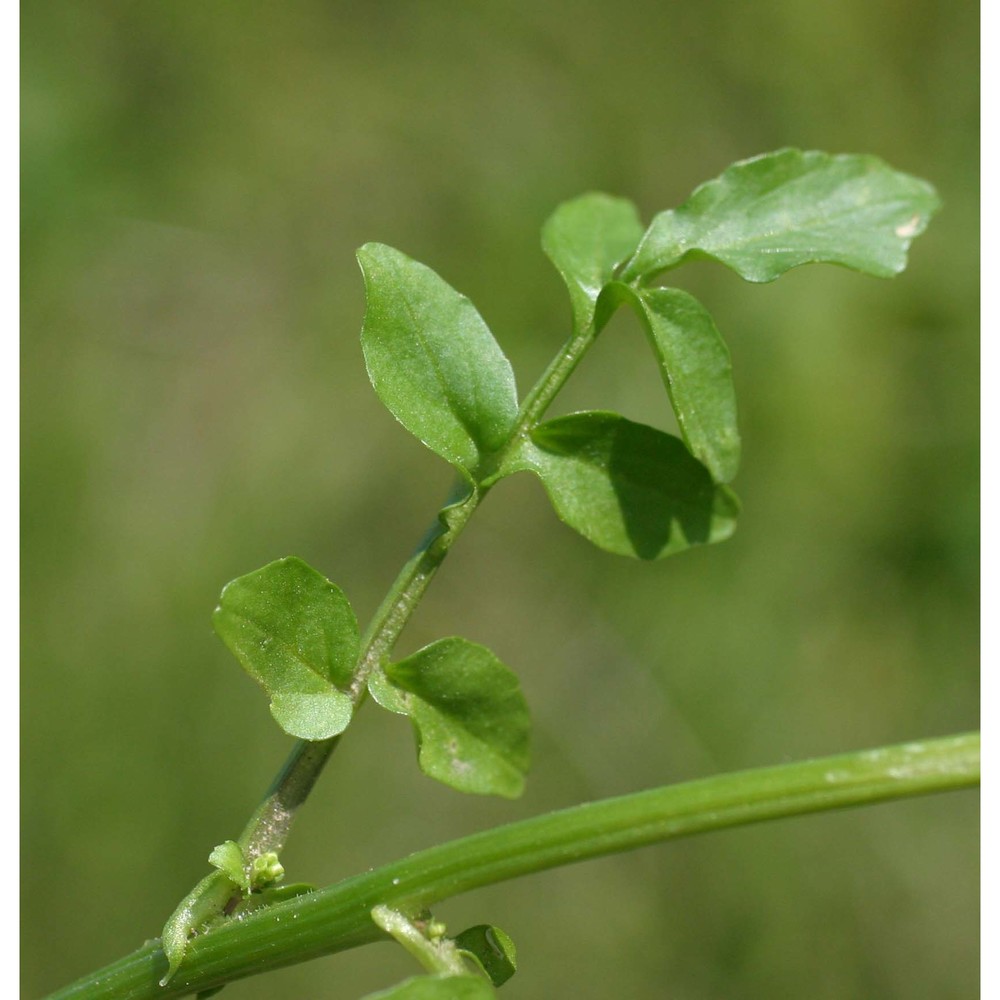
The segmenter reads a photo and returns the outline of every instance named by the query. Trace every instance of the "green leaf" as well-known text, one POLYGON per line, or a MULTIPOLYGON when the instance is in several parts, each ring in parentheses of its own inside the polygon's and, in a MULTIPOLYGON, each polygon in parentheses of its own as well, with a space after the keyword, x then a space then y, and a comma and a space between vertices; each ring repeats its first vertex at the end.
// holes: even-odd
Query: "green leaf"
POLYGON ((448 976, 436 975, 413 977, 389 989, 368 995, 362 1000, 491 1000, 496 995, 488 982, 477 976, 448 976))
POLYGON ((663 558, 696 544, 721 541, 733 533, 740 504, 729 488, 715 485, 708 470, 689 453, 682 440, 608 412, 583 412, 539 424, 504 471, 530 470, 539 476, 560 518, 595 544, 614 553, 648 559, 663 558))
POLYGON ((454 532, 459 525, 464 525, 482 497, 479 488, 475 483, 470 483, 463 478, 459 478, 455 485, 455 489, 438 513, 438 519, 446 532, 454 532))
POLYGON ((382 668, 377 668, 370 675, 368 681, 368 690, 377 704, 388 711, 405 716, 409 715, 408 700, 405 692, 391 683, 382 668))
POLYGON ((491 925, 477 925, 462 932, 454 938, 455 945, 462 951, 471 956, 487 975, 494 986, 499 987, 513 976, 517 967, 516 948, 511 938, 499 928, 491 925))
POLYGON ((362 344, 370 379, 379 397, 401 424, 443 458, 471 475, 483 455, 495 450, 507 439, 517 416, 518 405, 513 369, 473 304, 443 281, 434 271, 388 246, 369 242, 356 253, 365 278, 367 305, 362 332, 362 344))
POLYGON ((704 464, 717 482, 730 482, 739 467, 740 446, 735 395, 729 351, 709 312, 690 294, 674 288, 642 289, 634 290, 620 281, 608 286, 602 300, 602 311, 622 301, 628 302, 640 319, 656 356, 684 440, 692 454, 704 464))
POLYGON ((214 847, 208 859, 209 863, 222 872, 235 884, 250 892, 250 879, 245 868, 245 862, 242 850, 235 841, 227 841, 214 847))
POLYGON ((575 330, 585 329, 593 320, 596 302, 601 290, 612 280, 615 268, 635 250, 644 230, 634 205, 626 200, 599 193, 591 193, 561 204, 545 223, 542 232, 542 248, 563 278, 568 289, 573 311, 575 330))
POLYGON ((698 187, 681 207, 657 215, 621 275, 625 281, 645 280, 692 257, 716 259, 753 283, 772 281, 791 268, 811 262, 830 262, 881 277, 891 277, 904 269, 909 245, 925 228, 940 202, 931 184, 892 169, 876 157, 784 149, 735 163, 719 177, 698 187))
POLYGON ((391 710, 409 715, 418 737, 419 764, 424 773, 460 791, 516 798, 522 793, 529 762, 530 717, 515 675, 484 647, 457 637, 441 639, 398 663, 387 665, 384 677, 373 676, 368 686, 377 702, 391 710))
POLYGON ((359 629, 351 605, 341 590, 298 558, 285 558, 232 581, 223 591, 213 618, 215 629, 246 670, 270 694, 272 715, 288 734, 307 740, 323 740, 344 731, 351 718, 352 699, 339 688, 349 686, 359 650, 359 629))
POLYGON ((161 945, 168 962, 168 970, 160 981, 160 986, 166 986, 182 964, 190 937, 220 916, 238 888, 226 872, 215 870, 198 882, 192 890, 181 901, 168 919, 161 933, 161 945))

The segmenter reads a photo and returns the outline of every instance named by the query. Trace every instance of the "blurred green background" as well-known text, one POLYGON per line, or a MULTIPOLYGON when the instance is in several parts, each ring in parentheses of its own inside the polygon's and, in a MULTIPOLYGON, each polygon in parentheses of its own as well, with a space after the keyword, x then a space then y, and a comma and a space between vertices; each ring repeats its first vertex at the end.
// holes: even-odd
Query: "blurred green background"
MULTIPOLYGON (((462 539, 401 642, 405 653, 443 635, 462 634, 491 647, 520 674, 535 717, 535 766, 521 802, 465 798, 419 775, 406 722, 366 708, 301 818, 285 860, 292 877, 322 884, 447 838, 575 802, 718 772, 976 728, 978 713, 978 4, 939 0, 421 3, 36 2, 23 7, 23 990, 36 997, 154 937, 178 899, 204 872, 210 847, 237 833, 291 744, 270 721, 266 701, 211 632, 210 614, 223 583, 274 558, 296 553, 340 583, 366 618, 449 488, 450 470, 396 425, 368 386, 358 341, 364 295, 352 251, 368 239, 389 243, 427 263, 476 302, 528 388, 567 332, 566 294, 538 247, 538 229, 557 202, 594 188, 634 198, 647 219, 735 160, 784 145, 875 154, 936 184, 946 205, 893 283, 817 266, 756 287, 709 263, 684 268, 675 280, 709 305, 733 352, 744 442, 742 525, 732 541, 651 565, 602 554, 556 521, 536 481, 520 476, 499 486, 462 539)), ((978 994, 977 796, 962 794, 726 832, 555 872, 451 901, 437 912, 453 928, 492 920, 517 941, 522 965, 506 998, 967 998, 978 994)), ((665 396, 636 325, 623 315, 601 338, 556 408, 606 407, 669 429, 665 396)), ((386 944, 229 986, 226 998, 351 997, 395 981, 416 967, 386 944)))

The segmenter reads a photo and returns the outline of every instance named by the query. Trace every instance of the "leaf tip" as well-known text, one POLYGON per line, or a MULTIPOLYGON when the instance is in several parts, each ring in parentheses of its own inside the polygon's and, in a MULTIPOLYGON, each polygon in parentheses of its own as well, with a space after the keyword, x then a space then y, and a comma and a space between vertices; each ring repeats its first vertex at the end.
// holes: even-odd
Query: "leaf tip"
POLYGON ((380 251, 387 249, 386 245, 375 241, 369 241, 362 245, 355 251, 355 255, 358 260, 362 262, 378 255, 380 251))

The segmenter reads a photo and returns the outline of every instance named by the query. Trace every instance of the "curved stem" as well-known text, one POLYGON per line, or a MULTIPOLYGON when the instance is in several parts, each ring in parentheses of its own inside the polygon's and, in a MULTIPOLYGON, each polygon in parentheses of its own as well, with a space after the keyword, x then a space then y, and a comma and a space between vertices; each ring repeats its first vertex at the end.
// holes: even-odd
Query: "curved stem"
POLYGON ((183 968, 165 989, 156 986, 167 962, 155 942, 51 996, 50 1000, 140 1000, 199 992, 239 978, 383 939, 385 935, 370 918, 371 910, 380 904, 410 915, 430 905, 473 889, 575 862, 696 833, 790 816, 974 786, 979 782, 979 733, 974 733, 723 775, 577 806, 446 843, 321 890, 257 912, 242 921, 230 921, 192 940, 183 968))

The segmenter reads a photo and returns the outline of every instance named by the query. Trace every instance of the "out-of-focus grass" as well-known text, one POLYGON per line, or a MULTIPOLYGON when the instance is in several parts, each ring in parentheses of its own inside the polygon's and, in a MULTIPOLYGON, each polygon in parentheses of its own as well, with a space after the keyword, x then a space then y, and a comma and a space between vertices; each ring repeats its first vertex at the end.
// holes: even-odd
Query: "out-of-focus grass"
MULTIPOLYGON (((224 582, 273 558, 297 553, 344 586, 363 616, 372 610, 449 485, 449 472, 383 412, 367 384, 357 338, 364 303, 353 248, 375 238, 427 262, 478 304, 527 387, 564 336, 569 306, 538 246, 538 227, 559 200, 596 188, 634 198, 648 218, 735 159, 783 145, 874 153, 937 184, 946 205, 894 283, 816 267, 755 288, 719 268, 696 264, 676 277, 710 307, 733 349, 745 444, 742 525, 732 542, 652 565, 602 555, 557 523, 533 480, 504 482, 477 517, 402 640, 404 650, 455 632, 489 645, 520 674, 535 714, 536 764, 522 802, 464 798, 419 776, 405 722, 365 709, 302 818, 285 861, 293 877, 322 883, 448 837, 571 802, 735 768, 973 728, 977 717, 978 567, 977 8, 934 0, 677 4, 505 3, 80 4, 43 0, 23 10, 24 119, 23 448, 23 975, 25 996, 45 992, 155 935, 176 900, 203 873, 211 846, 236 833, 288 748, 259 695, 211 633, 209 616, 224 582)), ((522 970, 504 991, 507 997, 967 997, 976 990, 976 797, 968 794, 711 836, 496 888, 441 908, 451 926, 495 920, 518 941, 522 970)), ((667 427, 666 401, 637 330, 623 319, 606 332, 559 407, 606 406, 667 427)), ((228 988, 236 997, 354 996, 409 972, 406 956, 378 946, 228 988)))

